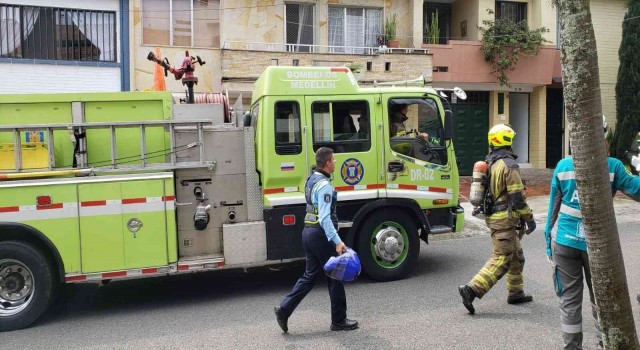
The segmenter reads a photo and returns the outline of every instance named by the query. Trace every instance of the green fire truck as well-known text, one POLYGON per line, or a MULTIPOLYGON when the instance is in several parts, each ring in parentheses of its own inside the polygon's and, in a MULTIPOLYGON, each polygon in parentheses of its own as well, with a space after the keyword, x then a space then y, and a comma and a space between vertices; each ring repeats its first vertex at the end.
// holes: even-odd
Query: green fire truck
POLYGON ((361 89, 351 72, 345 67, 268 67, 256 82, 251 107, 242 115, 236 109, 233 116, 220 104, 174 104, 171 94, 164 92, 139 92, 0 96, 0 331, 20 329, 35 321, 47 308, 62 283, 91 282, 287 263, 304 258, 301 240, 305 210, 304 183, 315 162, 314 153, 320 146, 333 148, 337 162, 333 182, 338 194, 339 232, 346 244, 359 252, 365 274, 376 280, 387 281, 406 277, 417 264, 421 239, 426 242, 429 234, 463 230, 464 214, 458 200, 459 178, 452 139, 453 119, 438 91, 422 86, 379 86, 361 89))

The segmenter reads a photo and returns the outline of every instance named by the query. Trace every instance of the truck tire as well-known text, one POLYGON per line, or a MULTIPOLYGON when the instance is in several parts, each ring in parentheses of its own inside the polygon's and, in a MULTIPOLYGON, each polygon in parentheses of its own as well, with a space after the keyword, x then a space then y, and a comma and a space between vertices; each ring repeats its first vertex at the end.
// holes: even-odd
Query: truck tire
POLYGON ((42 252, 27 243, 15 241, 2 241, 0 245, 0 332, 21 329, 31 324, 46 310, 53 297, 57 283, 54 279, 54 273, 51 265, 42 252))
POLYGON ((363 271, 371 278, 380 281, 389 281, 402 279, 408 276, 416 264, 419 256, 420 243, 415 222, 407 214, 396 208, 377 210, 369 215, 359 231, 357 245, 363 271))

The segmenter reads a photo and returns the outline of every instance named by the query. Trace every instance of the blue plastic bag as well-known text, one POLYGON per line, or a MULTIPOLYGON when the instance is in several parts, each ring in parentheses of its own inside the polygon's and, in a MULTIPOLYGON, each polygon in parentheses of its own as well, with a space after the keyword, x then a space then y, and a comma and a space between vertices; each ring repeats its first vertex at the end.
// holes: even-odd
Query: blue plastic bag
POLYGON ((345 282, 355 281, 358 277, 361 271, 361 265, 357 253, 350 248, 347 248, 347 252, 339 256, 332 257, 324 264, 324 271, 328 277, 345 282))

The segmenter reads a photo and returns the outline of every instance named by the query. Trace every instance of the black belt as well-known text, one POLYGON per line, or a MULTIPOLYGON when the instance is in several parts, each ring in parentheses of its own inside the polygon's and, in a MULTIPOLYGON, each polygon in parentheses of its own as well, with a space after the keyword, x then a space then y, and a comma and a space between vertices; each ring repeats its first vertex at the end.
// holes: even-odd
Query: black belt
POLYGON ((508 203, 506 202, 498 202, 493 205, 493 212, 498 212, 507 210, 509 207, 508 203))

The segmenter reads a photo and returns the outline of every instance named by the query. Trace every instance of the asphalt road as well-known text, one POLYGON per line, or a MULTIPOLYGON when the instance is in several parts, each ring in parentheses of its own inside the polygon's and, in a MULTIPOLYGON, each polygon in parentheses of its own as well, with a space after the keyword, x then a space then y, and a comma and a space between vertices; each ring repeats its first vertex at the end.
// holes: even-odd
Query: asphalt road
MULTIPOLYGON (((461 304, 457 286, 468 281, 483 264, 490 254, 490 238, 485 232, 471 222, 464 238, 434 240, 428 245, 422 244, 419 265, 411 279, 387 283, 377 283, 364 278, 347 286, 348 316, 360 321, 360 329, 349 332, 331 332, 328 295, 325 280, 318 281, 318 285, 301 304, 289 321, 290 334, 282 334, 276 323, 272 309, 292 286, 303 269, 299 266, 277 271, 262 268, 248 271, 227 271, 117 282, 102 286, 91 284, 65 286, 60 300, 45 317, 28 329, 0 334, 0 349, 507 349, 557 349, 562 347, 559 316, 558 300, 553 291, 550 266, 544 255, 544 240, 541 227, 543 216, 538 215, 540 229, 523 240, 525 255, 525 289, 534 295, 534 302, 523 305, 508 305, 504 279, 481 300, 475 302, 476 315, 469 315, 461 304)), ((640 308, 634 297, 640 290, 640 256, 636 253, 640 248, 638 204, 631 202, 620 202, 616 208, 632 303, 638 325, 640 308)), ((585 346, 594 350, 595 336, 588 305, 584 310, 585 346)))

